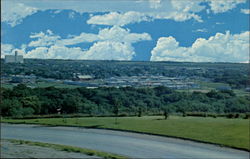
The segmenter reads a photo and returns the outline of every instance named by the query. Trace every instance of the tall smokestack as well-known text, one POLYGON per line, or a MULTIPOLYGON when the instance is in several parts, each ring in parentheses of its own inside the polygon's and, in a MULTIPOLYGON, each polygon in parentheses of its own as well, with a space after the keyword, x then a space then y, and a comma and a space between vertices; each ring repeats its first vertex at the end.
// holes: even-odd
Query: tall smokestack
POLYGON ((18 51, 15 51, 15 62, 17 62, 17 59, 18 51))

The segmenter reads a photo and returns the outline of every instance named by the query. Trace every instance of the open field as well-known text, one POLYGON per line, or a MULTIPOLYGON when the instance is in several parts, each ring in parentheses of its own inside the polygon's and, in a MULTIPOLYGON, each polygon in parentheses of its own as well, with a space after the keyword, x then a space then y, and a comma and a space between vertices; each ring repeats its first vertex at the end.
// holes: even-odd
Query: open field
POLYGON ((80 126, 94 128, 107 128, 112 129, 125 130, 148 133, 160 135, 170 136, 183 138, 212 143, 243 149, 250 150, 249 145, 249 120, 245 119, 237 119, 215 118, 191 117, 186 117, 170 116, 170 118, 164 121, 162 116, 147 116, 143 117, 121 117, 117 119, 118 123, 116 125, 114 117, 97 117, 75 118, 60 118, 38 119, 21 120, 21 119, 16 120, 12 119, 2 119, 2 122, 14 123, 39 124, 59 126, 80 126))

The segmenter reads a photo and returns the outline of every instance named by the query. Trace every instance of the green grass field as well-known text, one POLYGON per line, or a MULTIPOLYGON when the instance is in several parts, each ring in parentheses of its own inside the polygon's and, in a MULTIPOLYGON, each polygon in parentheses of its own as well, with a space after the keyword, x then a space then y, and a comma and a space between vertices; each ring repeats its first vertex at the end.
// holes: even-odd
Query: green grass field
POLYGON ((245 119, 236 119, 218 118, 188 117, 170 116, 170 118, 164 121, 162 116, 146 116, 144 117, 122 117, 118 118, 118 124, 115 123, 115 117, 96 117, 74 118, 60 118, 38 119, 19 120, 9 119, 2 119, 2 122, 17 123, 37 124, 54 125, 77 126, 91 127, 96 128, 107 128, 140 132, 162 135, 185 138, 200 141, 219 144, 221 145, 250 150, 249 145, 249 120, 245 119))

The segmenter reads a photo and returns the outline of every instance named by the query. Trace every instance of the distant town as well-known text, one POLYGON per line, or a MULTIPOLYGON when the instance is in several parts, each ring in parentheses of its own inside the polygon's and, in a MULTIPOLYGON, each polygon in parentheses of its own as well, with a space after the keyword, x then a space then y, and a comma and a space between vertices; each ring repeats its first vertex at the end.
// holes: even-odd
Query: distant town
POLYGON ((32 84, 38 82, 38 81, 51 82, 63 83, 63 84, 80 86, 89 88, 106 87, 118 87, 116 88, 123 87, 148 87, 165 86, 174 89, 184 89, 199 88, 199 85, 193 82, 188 78, 182 77, 178 77, 172 78, 174 77, 156 76, 132 76, 130 77, 126 76, 118 77, 114 77, 103 79, 95 79, 89 75, 81 76, 78 78, 74 80, 62 80, 47 78, 38 77, 34 75, 13 75, 9 76, 2 76, 2 83, 6 83, 19 84, 17 83, 32 84))
POLYGON ((59 85, 91 88, 106 87, 114 87, 118 88, 123 87, 151 87, 164 86, 173 89, 181 90, 196 89, 203 89, 201 83, 214 82, 218 82, 215 88, 222 90, 229 90, 233 88, 242 88, 249 92, 249 87, 247 87, 247 80, 246 72, 247 70, 244 64, 228 64, 190 63, 161 62, 157 63, 148 62, 104 61, 91 61, 57 60, 24 59, 22 55, 18 55, 18 51, 13 55, 5 56, 1 79, 1 84, 6 85, 12 85, 14 86, 21 83, 25 84, 30 87, 40 86, 36 83, 44 83, 51 84, 47 86, 59 85))

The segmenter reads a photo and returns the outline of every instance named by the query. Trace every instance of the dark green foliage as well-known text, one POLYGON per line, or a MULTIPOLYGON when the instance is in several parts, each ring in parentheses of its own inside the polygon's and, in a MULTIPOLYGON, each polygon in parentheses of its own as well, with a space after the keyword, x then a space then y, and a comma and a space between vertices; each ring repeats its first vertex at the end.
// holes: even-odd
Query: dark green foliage
POLYGON ((119 113, 119 108, 121 107, 120 100, 115 100, 114 103, 114 107, 113 112, 115 115, 117 117, 119 113))
POLYGON ((164 112, 164 116, 165 120, 168 118, 169 114, 168 110, 165 109, 164 112))
POLYGON ((239 118, 239 114, 237 114, 239 113, 235 114, 235 118, 239 118))
MULTIPOLYGON (((34 114, 39 114, 41 110, 41 103, 38 97, 36 96, 25 96, 27 97, 22 97, 21 100, 21 102, 23 106, 23 108, 29 108, 33 109, 33 113, 30 114, 36 113, 34 114)), ((28 111, 31 112, 31 111, 32 110, 28 111)))
POLYGON ((186 117, 187 116, 185 111, 183 111, 182 114, 183 117, 186 117))
POLYGON ((246 119, 250 119, 250 114, 247 114, 247 112, 243 118, 246 119))
POLYGON ((227 118, 234 118, 235 116, 235 115, 231 113, 227 115, 227 118))
POLYGON ((139 107, 138 112, 138 117, 141 117, 142 115, 142 109, 143 108, 139 107))
POLYGON ((36 88, 32 89, 27 87, 24 85, 19 85, 11 89, 1 89, 2 94, 1 109, 2 116, 23 117, 32 115, 53 114, 57 114, 59 109, 62 114, 73 114, 80 113, 89 116, 108 116, 115 115, 116 117, 120 115, 125 116, 135 115, 141 117, 143 112, 145 115, 162 114, 163 111, 166 118, 167 118, 170 112, 182 113, 184 117, 190 112, 192 113, 197 112, 201 112, 204 117, 212 113, 243 113, 250 112, 249 106, 250 102, 248 96, 243 96, 239 97, 234 95, 233 91, 211 91, 207 93, 201 93, 197 92, 189 93, 178 92, 165 87, 149 88, 105 88, 89 89, 83 88, 71 89, 50 87, 44 88, 36 88))

